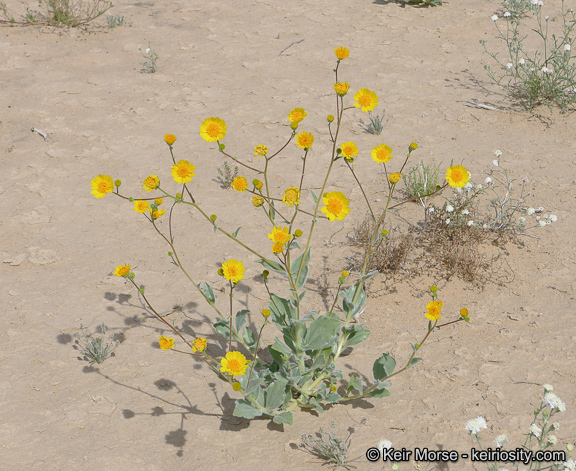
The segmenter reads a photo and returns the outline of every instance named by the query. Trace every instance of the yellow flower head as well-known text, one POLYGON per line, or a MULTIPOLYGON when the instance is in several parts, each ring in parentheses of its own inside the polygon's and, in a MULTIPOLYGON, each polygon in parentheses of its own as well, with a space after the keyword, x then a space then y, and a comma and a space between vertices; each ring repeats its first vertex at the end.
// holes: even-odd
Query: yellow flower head
POLYGON ((283 203, 290 206, 296 205, 300 204, 300 192, 299 188, 295 187, 289 187, 291 188, 286 189, 284 194, 282 198, 283 203))
POLYGON ((222 358, 220 371, 224 373, 229 373, 233 376, 241 376, 245 374, 249 363, 250 363, 243 354, 237 351, 233 351, 226 354, 225 358, 222 358))
POLYGON ((393 184, 397 183, 402 178, 402 174, 400 173, 391 173, 389 176, 389 181, 393 184))
POLYGON ((462 308, 460 311, 460 313, 461 317, 465 318, 469 316, 469 312, 467 308, 462 308))
POLYGON ((200 127, 200 134, 202 138, 208 142, 213 142, 218 141, 223 139, 227 132, 227 128, 224 120, 216 117, 210 117, 203 121, 200 127))
POLYGON ((163 203, 163 199, 162 198, 159 198, 155 199, 155 203, 158 207, 159 206, 163 203))
POLYGON ((285 227, 278 227, 274 226, 272 232, 268 234, 269 239, 276 244, 285 244, 290 241, 292 235, 288 233, 289 229, 285 227))
POLYGON ((165 209, 153 211, 151 208, 150 211, 151 215, 154 220, 160 218, 164 213, 165 215, 165 209))
POLYGON ((436 321, 441 318, 441 314, 442 302, 437 300, 433 301, 428 302, 426 306, 427 312, 425 315, 428 319, 432 321, 436 321))
POLYGON ((326 214, 326 215, 330 221, 339 220, 343 220, 350 211, 349 205, 349 201, 343 193, 339 192, 330 192, 324 194, 322 201, 326 206, 322 207, 321 211, 326 214))
POLYGON ((129 274, 130 270, 130 265, 126 264, 122 265, 120 265, 115 268, 114 275, 121 277, 125 277, 129 274))
POLYGON ((175 343, 174 339, 167 337, 161 336, 159 340, 159 344, 161 349, 164 350, 168 350, 173 348, 175 344, 175 343))
POLYGON ((223 276, 228 280, 232 281, 233 283, 237 283, 244 278, 245 269, 243 263, 234 259, 228 260, 230 261, 222 263, 222 268, 223 276))
POLYGON ((457 188, 461 188, 465 186, 469 182, 470 178, 470 174, 464 166, 460 165, 456 165, 448 168, 446 172, 446 179, 450 186, 457 188))
POLYGON ((335 53, 338 59, 341 60, 345 59, 349 57, 349 51, 347 48, 343 47, 338 47, 337 49, 336 47, 335 53))
POLYGON ((302 230, 298 229, 294 232, 294 235, 297 237, 301 237, 303 234, 302 230))
POLYGON ((165 134, 164 139, 166 143, 170 146, 172 146, 177 139, 175 135, 171 134, 165 134))
POLYGON ((267 146, 263 145, 257 145, 254 149, 254 156, 258 156, 260 162, 261 157, 266 155, 268 153, 268 149, 267 146))
POLYGON ((392 149, 385 144, 380 144, 371 151, 371 155, 373 160, 378 163, 385 163, 389 162, 392 158, 392 149))
POLYGON ((145 191, 152 191, 159 187, 160 183, 159 177, 156 175, 150 175, 145 179, 143 183, 143 187, 145 191))
POLYGON ((330 123, 331 123, 334 121, 335 117, 332 115, 328 115, 327 117, 327 121, 330 123))
POLYGON ((339 82, 334 85, 334 89, 339 96, 345 96, 348 92, 350 88, 350 86, 347 82, 341 83, 343 82, 339 82))
POLYGON ((358 149, 355 143, 351 142, 346 142, 342 144, 341 143, 340 147, 342 154, 347 161, 352 162, 354 161, 354 155, 355 157, 358 153, 358 149))
POLYGON ((207 339, 200 337, 194 341, 193 344, 192 351, 195 352, 203 352, 207 347, 207 339))
POLYGON ((107 193, 110 193, 114 191, 114 182, 111 176, 105 175, 99 175, 91 180, 91 193, 97 198, 101 198, 105 197, 107 193))
POLYGON ((174 179, 178 183, 186 183, 190 182, 195 175, 194 171, 196 167, 187 160, 181 160, 172 166, 172 171, 171 173, 174 179))
POLYGON ((295 108, 289 113, 288 118, 289 119, 291 123, 298 123, 302 121, 307 115, 307 114, 303 108, 295 108))
POLYGON ((232 188, 240 192, 246 191, 248 185, 247 181, 245 177, 235 177, 231 184, 232 188))
POLYGON ((269 309, 263 309, 262 311, 262 315, 265 317, 269 317, 271 313, 269 309))
POLYGON ((254 179, 253 182, 254 187, 258 190, 259 190, 263 187, 263 183, 259 180, 258 179, 254 179))
POLYGON ((255 207, 259 207, 263 205, 264 203, 264 198, 258 195, 255 195, 252 199, 252 203, 255 207))
POLYGON ((342 277, 347 278, 349 276, 349 272, 347 271, 342 271, 342 277))
POLYGON ((372 91, 364 88, 357 91, 354 97, 355 102, 355 107, 359 108, 360 107, 363 112, 373 111, 378 103, 378 98, 376 94, 372 91))
POLYGON ((149 202, 144 200, 135 200, 134 205, 134 210, 139 213, 145 213, 149 208, 149 202))
POLYGON ((409 148, 411 151, 417 149, 419 147, 417 143, 413 142, 412 142, 409 147, 409 148))
POLYGON ((312 145, 314 141, 314 137, 313 134, 306 132, 302 132, 296 136, 296 142, 299 147, 303 149, 309 149, 312 145))
POLYGON ((271 249, 274 254, 282 253, 284 249, 284 244, 280 243, 277 243, 273 244, 271 249))

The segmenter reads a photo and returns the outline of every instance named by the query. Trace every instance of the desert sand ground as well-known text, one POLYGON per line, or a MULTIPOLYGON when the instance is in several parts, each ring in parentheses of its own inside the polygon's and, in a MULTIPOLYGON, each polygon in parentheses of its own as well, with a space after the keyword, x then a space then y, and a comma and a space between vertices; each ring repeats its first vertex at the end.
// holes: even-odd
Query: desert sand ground
MULTIPOLYGON (((335 422, 341 436, 365 417, 368 424, 355 436, 349 455, 359 469, 383 469, 383 463, 368 463, 363 453, 384 437, 400 448, 430 447, 467 452, 474 445, 463 424, 478 415, 486 417, 485 445, 489 446, 496 435, 506 432, 515 446, 521 444, 547 382, 566 403, 567 411, 559 416, 558 450, 576 441, 575 265, 573 216, 576 152, 574 115, 540 109, 533 115, 514 106, 486 76, 480 38, 493 41, 496 31, 489 17, 500 10, 498 1, 450 1, 437 8, 419 8, 386 1, 203 1, 177 0, 133 2, 118 0, 109 14, 122 14, 130 25, 108 29, 103 18, 80 30, 43 27, 0 27, 0 192, 2 200, 0 378, 0 470, 97 470, 250 469, 264 465, 271 470, 321 469, 322 461, 298 448, 300 436, 335 422), (166 248, 147 222, 113 194, 99 201, 90 194, 90 180, 99 173, 122 179, 125 194, 143 196, 141 181, 151 173, 169 179, 170 158, 163 134, 176 134, 175 154, 196 164, 194 191, 205 210, 232 230, 242 224, 241 236, 267 251, 270 245, 247 195, 221 189, 215 180, 222 156, 199 136, 200 122, 211 115, 226 119, 226 149, 248 162, 256 143, 278 149, 289 135, 287 113, 299 105, 309 113, 301 128, 316 134, 305 187, 319 186, 329 148, 325 116, 334 112, 334 48, 349 47, 350 57, 341 64, 340 77, 355 88, 368 87, 380 96, 378 111, 387 110, 382 136, 367 134, 359 125, 361 111, 349 111, 341 134, 362 148, 356 166, 374 201, 383 195, 382 176, 374 172, 368 149, 385 141, 399 156, 412 140, 420 144, 415 159, 463 162, 478 181, 500 148, 502 163, 519 177, 528 176, 532 203, 558 215, 558 222, 521 239, 525 246, 507 245, 506 277, 480 286, 456 279, 381 277, 370 284, 368 306, 362 317, 373 334, 338 365, 347 374, 354 371, 370 376, 373 361, 385 350, 407 359, 408 342, 419 339, 427 326, 422 312, 430 282, 439 284, 447 318, 467 306, 472 320, 437 332, 421 353, 425 360, 394 380, 390 397, 332 407, 323 414, 296 412, 293 426, 273 426, 266 420, 245 421, 232 415, 236 394, 198 361, 158 349, 158 336, 168 332, 146 315, 138 295, 125 280, 112 275, 115 266, 129 262, 154 305, 187 332, 217 342, 208 322, 212 315, 166 256, 166 248), (112 359, 90 369, 73 347, 80 323, 94 331, 102 321, 121 342, 112 359), (141 73, 142 53, 149 43, 159 56, 157 73, 141 73), (467 104, 467 100, 493 105, 494 112, 467 104), (48 140, 29 130, 34 127, 44 131, 48 140)), ((182 209, 176 230, 186 261, 198 280, 207 280, 219 289, 226 284, 215 272, 223 259, 242 258, 248 270, 237 300, 257 312, 265 298, 254 257, 218 235, 195 214, 182 209)), ((353 250, 347 238, 364 216, 366 208, 343 164, 336 169, 330 188, 350 193, 352 213, 342 222, 320 224, 313 254, 310 299, 322 307, 321 291, 334 294, 337 277, 353 250)), ((278 159, 274 183, 280 192, 292 172, 299 172, 299 154, 294 146, 278 159)), ((483 464, 465 460, 440 466, 442 470, 485 469, 483 464)), ((544 5, 555 12, 559 1, 544 5)))

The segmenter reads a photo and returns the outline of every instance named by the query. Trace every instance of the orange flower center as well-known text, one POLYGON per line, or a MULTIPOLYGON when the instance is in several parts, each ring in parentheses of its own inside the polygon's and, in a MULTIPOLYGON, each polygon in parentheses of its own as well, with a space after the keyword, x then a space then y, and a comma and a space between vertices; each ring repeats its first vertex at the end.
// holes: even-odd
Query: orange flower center
POLYGON ((327 208, 329 212, 336 215, 340 213, 343 207, 343 205, 341 201, 337 199, 332 199, 327 203, 327 208))
POLYGON ((236 266, 229 266, 228 269, 228 273, 231 278, 236 277, 238 274, 238 270, 236 266))
POLYGON ((220 127, 217 123, 212 123, 207 126, 206 131, 206 132, 209 136, 213 138, 217 137, 220 133, 220 127))
POLYGON ((188 168, 183 166, 179 166, 177 170, 177 173, 179 177, 184 178, 189 176, 190 174, 190 172, 188 168))
POLYGON ((460 181, 462 181, 464 177, 463 172, 459 170, 453 170, 451 173, 451 179, 457 182, 460 181))
POLYGON ((359 101, 360 105, 364 106, 362 107, 367 107, 371 105, 371 100, 372 102, 370 95, 364 95, 360 97, 358 101, 359 101))
POLYGON ((385 160, 389 154, 388 153, 386 150, 382 149, 381 149, 377 151, 377 158, 380 160, 385 160))
POLYGON ((100 181, 98 184, 98 191, 102 193, 106 193, 109 189, 109 185, 108 182, 104 181, 100 181))
POLYGON ((237 359, 233 359, 228 361, 228 369, 232 371, 240 371, 242 367, 242 366, 241 362, 237 359))

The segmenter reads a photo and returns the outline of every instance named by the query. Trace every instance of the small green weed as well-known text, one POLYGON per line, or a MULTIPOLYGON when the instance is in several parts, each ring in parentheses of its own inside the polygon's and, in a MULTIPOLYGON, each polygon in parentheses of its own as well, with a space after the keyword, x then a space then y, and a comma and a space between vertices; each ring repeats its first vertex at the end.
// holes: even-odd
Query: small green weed
POLYGON ((86 333, 87 331, 83 325, 80 326, 80 332, 76 334, 77 342, 76 340, 77 347, 84 356, 84 358, 92 365, 95 363, 100 364, 104 362, 112 353, 114 349, 118 346, 120 342, 112 340, 105 341, 105 336, 107 329, 103 322, 100 327, 100 337, 90 335, 86 333))

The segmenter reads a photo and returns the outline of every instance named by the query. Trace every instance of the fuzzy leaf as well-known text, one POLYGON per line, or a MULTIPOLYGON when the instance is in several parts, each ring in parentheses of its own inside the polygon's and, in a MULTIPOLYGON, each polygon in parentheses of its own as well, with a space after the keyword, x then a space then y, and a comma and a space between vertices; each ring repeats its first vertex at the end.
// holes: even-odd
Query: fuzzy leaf
POLYGON ((386 352, 379 358, 375 362, 373 366, 373 374, 375 380, 383 380, 390 376, 393 373, 396 366, 396 362, 394 358, 386 352))
POLYGON ((281 424, 285 423, 289 425, 293 425, 293 416, 292 412, 288 411, 285 411, 273 417, 273 422, 277 424, 281 424))
POLYGON ((255 262, 259 263, 269 270, 282 275, 287 276, 287 273, 284 267, 280 264, 276 262, 266 259, 259 259, 255 262))
POLYGON ((369 393, 369 396, 372 397, 379 398, 386 397, 391 395, 390 391, 385 388, 381 388, 383 389, 376 389, 369 393))
POLYGON ((251 313, 250 312, 249 310, 241 310, 236 313, 235 322, 235 324, 237 332, 240 332, 242 328, 245 323, 247 314, 251 313))
POLYGON ((311 190, 309 190, 312 196, 315 203, 319 202, 318 201, 318 197, 315 193, 315 192, 310 189, 311 190))
POLYGON ((351 325, 347 327, 343 327, 342 330, 344 334, 348 334, 346 345, 346 347, 356 345, 362 342, 370 335, 370 331, 364 327, 364 323, 359 325, 351 325))
POLYGON ((266 408, 270 411, 274 410, 281 406, 285 402, 286 396, 286 388, 288 381, 283 378, 279 378, 274 381, 268 388, 266 391, 266 408))
POLYGON ((358 391, 359 395, 363 393, 363 387, 361 379, 353 375, 352 375, 349 380, 347 391, 350 392, 354 390, 358 391))
POLYGON ((422 361, 422 358, 416 357, 414 357, 410 362, 408 366, 412 366, 418 363, 418 362, 422 361))
POLYGON ((310 258, 310 248, 308 248, 305 253, 301 254, 292 264, 291 269, 291 273, 296 282, 297 291, 302 288, 306 282, 308 275, 308 266, 310 258), (296 280, 299 270, 300 272, 300 277, 296 280))
POLYGON ((319 350, 330 347, 334 344, 338 337, 338 332, 340 325, 340 319, 337 317, 322 315, 311 322, 301 345, 304 350, 319 350))
POLYGON ((234 416, 248 419, 252 419, 258 417, 262 415, 262 411, 261 411, 253 406, 252 403, 245 399, 238 399, 233 413, 234 416))
POLYGON ((215 296, 213 291, 210 285, 206 282, 204 282, 204 289, 203 291, 206 296, 210 301, 212 303, 216 302, 215 301, 215 296))
POLYGON ((256 344, 256 338, 254 332, 248 327, 247 327, 243 330, 242 335, 243 339, 247 346, 251 348, 252 347, 256 344))

